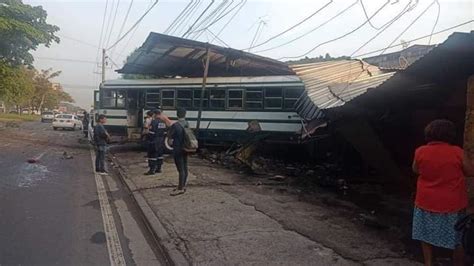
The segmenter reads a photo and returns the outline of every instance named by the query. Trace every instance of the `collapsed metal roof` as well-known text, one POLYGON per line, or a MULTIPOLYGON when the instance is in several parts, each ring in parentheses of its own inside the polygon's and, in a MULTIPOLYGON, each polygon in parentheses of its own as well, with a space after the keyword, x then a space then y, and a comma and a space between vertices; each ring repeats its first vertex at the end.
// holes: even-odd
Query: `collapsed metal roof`
POLYGON ((377 66, 381 69, 386 70, 400 70, 405 69, 416 61, 424 56, 436 46, 434 45, 413 45, 409 47, 400 51, 369 57, 361 59, 370 64, 377 66))
POLYGON ((257 76, 280 75, 294 75, 294 73, 285 63, 272 59, 235 49, 223 47, 202 42, 151 32, 148 37, 141 47, 136 50, 127 60, 123 68, 116 72, 126 74, 133 74, 152 75, 158 77, 170 77, 174 76, 193 77, 202 77, 204 69, 203 64, 206 58, 206 49, 209 48, 210 54, 210 60, 208 76, 212 77, 237 76, 257 76))
POLYGON ((302 80, 305 86, 305 94, 296 102, 296 109, 299 115, 306 120, 313 120, 324 116, 322 110, 341 106, 358 96, 366 92, 371 88, 375 88, 394 75, 395 72, 386 73, 382 72, 379 68, 366 63, 360 60, 339 60, 335 61, 295 65, 290 66, 302 80))

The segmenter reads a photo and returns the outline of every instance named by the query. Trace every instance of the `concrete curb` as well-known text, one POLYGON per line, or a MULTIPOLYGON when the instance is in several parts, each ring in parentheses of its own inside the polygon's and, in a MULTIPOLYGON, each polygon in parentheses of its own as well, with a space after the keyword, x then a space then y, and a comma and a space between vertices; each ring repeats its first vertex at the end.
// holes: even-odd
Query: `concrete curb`
POLYGON ((151 207, 141 193, 142 192, 137 191, 137 186, 127 176, 116 159, 111 157, 113 163, 119 167, 117 169, 121 180, 125 185, 138 207, 150 232, 153 236, 166 257, 166 259, 170 265, 191 265, 191 264, 173 242, 173 239, 167 231, 162 223, 153 211, 151 207))

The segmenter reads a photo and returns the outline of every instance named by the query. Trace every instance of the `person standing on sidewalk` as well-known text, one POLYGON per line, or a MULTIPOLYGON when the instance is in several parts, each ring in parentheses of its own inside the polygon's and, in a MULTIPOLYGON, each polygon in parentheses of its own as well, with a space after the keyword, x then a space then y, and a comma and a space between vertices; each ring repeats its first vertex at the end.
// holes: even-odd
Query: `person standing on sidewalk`
POLYGON ((104 127, 104 123, 105 125, 107 120, 105 115, 102 114, 98 116, 97 124, 94 128, 94 142, 96 154, 95 167, 96 172, 102 175, 108 174, 105 168, 105 159, 107 151, 107 145, 110 140, 110 135, 104 127))
POLYGON ((149 128, 148 137, 150 140, 148 144, 149 146, 148 160, 149 164, 149 171, 144 175, 153 175, 157 173, 161 173, 161 168, 163 163, 164 143, 164 139, 166 128, 166 124, 161 121, 160 118, 161 110, 155 109, 153 112, 153 120, 152 120, 149 128))
POLYGON ((464 253, 461 244, 461 233, 455 230, 456 223, 463 218, 468 207, 468 198, 465 175, 472 176, 472 168, 469 163, 464 160, 463 149, 452 144, 455 138, 455 125, 449 120, 433 120, 425 129, 425 136, 427 144, 416 149, 414 157, 413 170, 418 176, 413 219, 413 240, 420 240, 426 265, 433 265, 433 246, 446 248, 453 251, 453 265, 464 265, 464 253))
POLYGON ((171 192, 171 196, 179 195, 185 193, 186 189, 185 188, 188 175, 187 154, 185 150, 185 127, 189 127, 188 123, 185 119, 186 114, 186 110, 182 108, 178 108, 177 111, 178 122, 172 122, 166 115, 162 114, 160 115, 160 119, 165 122, 169 129, 169 133, 168 137, 173 141, 172 145, 173 151, 173 156, 174 160, 179 176, 178 187, 171 192))

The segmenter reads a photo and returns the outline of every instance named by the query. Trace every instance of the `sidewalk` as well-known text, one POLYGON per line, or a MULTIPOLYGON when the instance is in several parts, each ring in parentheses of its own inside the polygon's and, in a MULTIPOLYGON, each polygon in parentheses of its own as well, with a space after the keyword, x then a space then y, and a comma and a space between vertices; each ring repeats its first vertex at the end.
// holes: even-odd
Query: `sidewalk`
POLYGON ((403 256, 403 246, 396 240, 390 238, 387 232, 363 226, 352 221, 346 208, 329 207, 321 202, 307 203, 286 191, 286 187, 275 181, 258 181, 253 177, 249 177, 193 157, 189 161, 189 173, 187 193, 174 197, 168 195, 178 182, 177 172, 171 157, 166 157, 162 174, 151 177, 142 175, 147 170, 144 153, 132 152, 114 153, 115 160, 120 166, 122 177, 132 191, 134 196, 170 258, 177 265, 189 264, 224 265, 234 264, 274 265, 419 265, 403 256))

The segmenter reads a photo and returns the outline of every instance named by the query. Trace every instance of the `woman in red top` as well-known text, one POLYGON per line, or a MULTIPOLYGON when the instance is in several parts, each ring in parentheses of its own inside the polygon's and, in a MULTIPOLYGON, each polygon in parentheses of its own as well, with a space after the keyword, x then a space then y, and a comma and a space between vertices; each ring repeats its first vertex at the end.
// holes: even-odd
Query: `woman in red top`
POLYGON ((447 120, 434 120, 425 129, 425 137, 428 144, 418 148, 415 152, 413 167, 414 172, 419 175, 417 185, 413 222, 413 239, 421 240, 425 265, 432 265, 432 247, 437 246, 453 250, 453 261, 455 265, 463 265, 463 251, 461 245, 461 234, 454 229, 456 222, 464 216, 468 203, 468 197, 464 171, 463 152, 461 148, 451 144, 455 137, 455 127, 453 123, 447 120))

